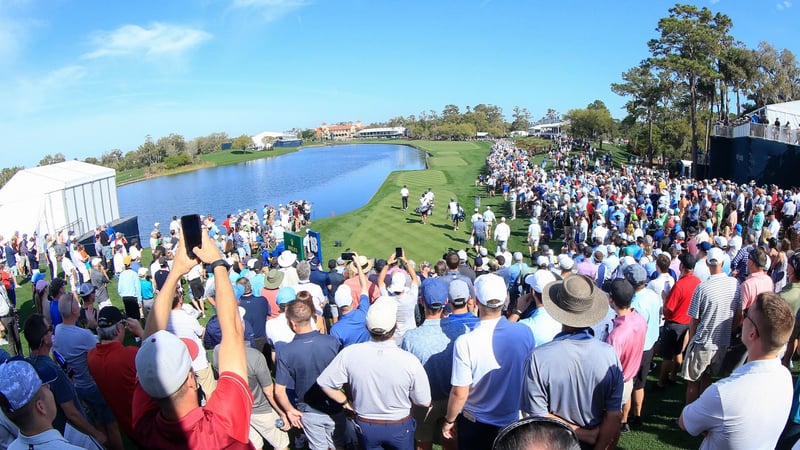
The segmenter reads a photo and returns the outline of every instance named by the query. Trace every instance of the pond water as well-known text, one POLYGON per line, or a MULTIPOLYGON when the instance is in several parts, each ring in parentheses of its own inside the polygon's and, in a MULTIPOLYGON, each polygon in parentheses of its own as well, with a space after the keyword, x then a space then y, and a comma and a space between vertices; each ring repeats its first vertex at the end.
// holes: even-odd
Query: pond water
POLYGON ((118 187, 120 216, 137 216, 143 245, 147 245, 149 233, 155 222, 160 222, 162 233, 167 231, 172 217, 191 213, 212 214, 220 225, 226 214, 256 208, 260 217, 264 205, 279 205, 295 200, 306 200, 312 203, 312 219, 340 214, 359 208, 368 201, 392 171, 425 169, 425 153, 419 150, 405 145, 385 144, 359 144, 308 148, 292 153, 231 165, 221 166, 170 176, 165 176, 118 187))

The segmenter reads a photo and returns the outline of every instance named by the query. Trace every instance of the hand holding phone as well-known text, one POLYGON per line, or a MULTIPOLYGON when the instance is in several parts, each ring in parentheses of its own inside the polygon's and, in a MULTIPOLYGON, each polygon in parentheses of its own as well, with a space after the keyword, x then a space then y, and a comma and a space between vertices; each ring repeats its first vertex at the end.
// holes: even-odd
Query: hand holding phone
POLYGON ((200 216, 196 214, 189 215, 185 215, 181 217, 181 227, 183 234, 184 244, 187 256, 191 258, 197 258, 193 250, 196 247, 202 247, 202 224, 200 220, 200 216))

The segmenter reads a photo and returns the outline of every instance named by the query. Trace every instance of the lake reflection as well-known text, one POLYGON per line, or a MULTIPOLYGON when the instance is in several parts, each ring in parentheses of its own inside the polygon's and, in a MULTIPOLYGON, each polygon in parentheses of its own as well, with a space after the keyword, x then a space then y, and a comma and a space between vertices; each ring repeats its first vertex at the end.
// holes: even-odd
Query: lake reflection
POLYGON ((175 175, 156 178, 118 187, 119 208, 122 216, 137 215, 143 244, 147 244, 150 230, 155 222, 160 222, 162 232, 168 231, 168 225, 173 215, 179 216, 192 213, 211 214, 221 223, 226 214, 255 207, 260 215, 265 204, 278 206, 292 200, 308 200, 313 204, 312 219, 344 213, 359 208, 367 202, 384 181, 390 172, 397 170, 416 170, 425 168, 425 153, 409 146, 390 144, 360 144, 309 148, 293 153, 232 165, 222 166, 175 175))

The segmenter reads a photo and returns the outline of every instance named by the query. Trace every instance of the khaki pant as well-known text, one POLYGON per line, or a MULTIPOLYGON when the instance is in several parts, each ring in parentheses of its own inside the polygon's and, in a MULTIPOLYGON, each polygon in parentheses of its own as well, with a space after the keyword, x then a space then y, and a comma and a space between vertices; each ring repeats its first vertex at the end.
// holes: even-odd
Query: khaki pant
POLYGON ((211 366, 207 366, 206 368, 195 372, 196 381, 202 388, 207 401, 215 389, 217 383, 213 375, 213 372, 211 366))

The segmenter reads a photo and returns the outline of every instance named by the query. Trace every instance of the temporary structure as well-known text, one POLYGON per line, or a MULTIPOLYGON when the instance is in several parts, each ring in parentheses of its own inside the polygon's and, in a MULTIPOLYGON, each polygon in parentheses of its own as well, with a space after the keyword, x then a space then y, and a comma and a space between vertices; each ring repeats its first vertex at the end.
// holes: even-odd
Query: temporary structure
POLYGON ((98 225, 107 223, 119 217, 119 210, 115 179, 115 170, 75 160, 23 170, 14 175, 0 191, 0 235, 8 237, 15 232, 31 234, 36 231, 41 238, 46 234, 56 234, 64 230, 74 231, 77 236, 93 229, 98 225))

